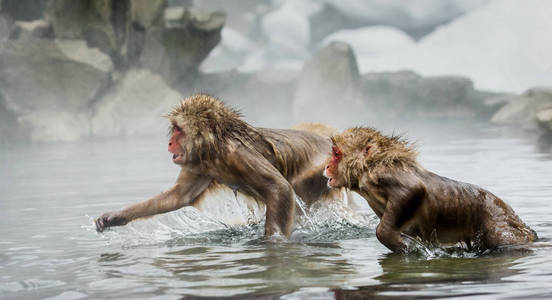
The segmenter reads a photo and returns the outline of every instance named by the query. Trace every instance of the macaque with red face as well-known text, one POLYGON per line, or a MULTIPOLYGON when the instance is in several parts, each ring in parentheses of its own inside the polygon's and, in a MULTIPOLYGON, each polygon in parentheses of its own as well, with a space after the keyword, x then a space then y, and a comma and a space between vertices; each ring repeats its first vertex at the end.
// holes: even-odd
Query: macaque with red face
POLYGON ((392 251, 405 251, 407 247, 404 234, 422 239, 427 242, 442 244, 451 244, 464 243, 470 249, 479 250, 492 249, 500 246, 525 244, 537 239, 536 233, 524 223, 506 203, 488 191, 472 184, 464 183, 440 176, 425 169, 416 161, 416 152, 407 142, 396 136, 388 137, 371 128, 352 128, 332 137, 333 144, 331 157, 328 159, 324 174, 328 179, 328 185, 335 188, 347 187, 363 196, 380 220, 376 230, 376 235, 379 241, 392 251))
POLYGON ((253 127, 241 119, 240 113, 226 106, 216 98, 202 94, 189 97, 176 106, 168 115, 171 126, 171 132, 168 149, 172 156, 173 162, 181 167, 176 183, 171 189, 152 198, 117 211, 106 213, 95 220, 97 230, 102 232, 106 227, 124 225, 138 218, 146 217, 175 210, 185 206, 199 206, 209 193, 222 185, 238 191, 266 205, 266 215, 265 236, 277 234, 289 237, 295 208, 295 193, 308 204, 323 198, 343 197, 339 190, 329 189, 322 174, 326 157, 331 147, 331 140, 327 137, 303 130, 287 130, 260 128, 253 127))

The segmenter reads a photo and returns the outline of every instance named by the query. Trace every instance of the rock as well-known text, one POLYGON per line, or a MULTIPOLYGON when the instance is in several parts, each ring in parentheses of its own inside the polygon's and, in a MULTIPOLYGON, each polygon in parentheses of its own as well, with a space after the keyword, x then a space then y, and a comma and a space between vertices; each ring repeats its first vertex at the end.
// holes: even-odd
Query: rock
POLYGON ((51 25, 41 18, 40 20, 31 21, 27 22, 19 21, 14 24, 9 36, 9 39, 16 40, 28 39, 43 38, 53 38, 53 31, 51 25))
POLYGON ((10 40, 0 55, 0 88, 6 101, 19 116, 21 125, 29 128, 32 140, 44 140, 48 139, 63 140, 74 140, 87 133, 88 122, 80 114, 88 110, 91 104, 111 81, 111 74, 112 68, 109 62, 109 57, 95 49, 87 47, 85 41, 57 41, 45 39, 34 39, 30 40, 10 40))
POLYGON ((7 15, 11 20, 18 21, 30 21, 42 18, 47 4, 49 0, 0 0, 0 9, 2 13, 7 15))
POLYGON ((356 115, 366 117, 368 110, 363 106, 360 90, 360 78, 354 54, 350 46, 341 42, 333 42, 319 51, 313 58, 306 62, 300 76, 293 104, 293 113, 295 122, 327 122, 330 117, 337 116, 341 117, 331 119, 330 124, 338 126, 339 118, 356 115))
POLYGON ((536 116, 536 119, 541 128, 545 130, 548 134, 552 134, 552 108, 548 109, 546 109, 538 112, 536 116))
POLYGON ((165 10, 165 18, 166 24, 164 28, 157 28, 147 35, 144 47, 140 59, 141 66, 160 74, 170 84, 180 85, 184 82, 189 82, 197 76, 199 65, 220 41, 222 28, 225 20, 225 14, 218 12, 208 13, 196 11, 188 8, 173 7, 165 10))
MULTIPOLYGON (((143 30, 143 27, 137 26, 131 26, 132 21, 131 14, 131 0, 81 0, 77 1, 69 0, 52 0, 49 5, 47 11, 47 18, 52 25, 56 38, 67 39, 85 39, 89 45, 98 48, 109 55, 117 68, 123 68, 129 64, 129 44, 132 44, 131 39, 136 37, 135 30, 143 30)), ((141 18, 145 18, 141 14, 137 13, 141 18)))
POLYGON ((385 118, 395 118, 419 120, 434 119, 445 119, 452 118, 459 119, 488 118, 492 107, 484 106, 484 99, 496 94, 476 91, 471 80, 463 77, 451 76, 423 77, 411 71, 370 73, 362 76, 362 90, 368 106, 373 110, 385 112, 385 118))
POLYGON ((375 25, 384 25, 394 27, 406 32, 417 40, 434 30, 439 26, 450 22, 461 15, 485 4, 488 0, 478 1, 441 1, 437 0, 409 1, 394 0, 390 1, 366 1, 330 0, 323 1, 324 5, 318 12, 311 17, 313 32, 313 39, 318 42, 328 35, 341 29, 347 28, 351 29, 375 25))
POLYGON ((541 111, 552 108, 552 88, 544 87, 539 87, 535 88, 531 88, 519 96, 512 96, 508 104, 503 107, 492 117, 491 122, 496 124, 509 125, 515 125, 527 130, 536 130, 538 127, 538 123, 537 114, 541 111))
POLYGON ((131 0, 131 15, 132 21, 137 23, 144 28, 148 28, 154 26, 162 26, 164 13, 168 5, 168 0, 131 0))
POLYGON ((180 94, 170 88, 159 75, 143 69, 132 69, 124 75, 122 79, 113 86, 94 106, 94 114, 91 121, 92 127, 91 132, 93 136, 100 137, 128 136, 147 135, 158 135, 166 132, 167 124, 166 120, 162 118, 181 98, 180 94))
POLYGON ((90 48, 86 46, 86 42, 83 40, 54 40, 57 47, 66 57, 75 61, 83 63, 87 65, 93 66, 103 72, 107 73, 112 72, 114 68, 113 64, 111 60, 107 55, 100 51, 96 48, 90 48))

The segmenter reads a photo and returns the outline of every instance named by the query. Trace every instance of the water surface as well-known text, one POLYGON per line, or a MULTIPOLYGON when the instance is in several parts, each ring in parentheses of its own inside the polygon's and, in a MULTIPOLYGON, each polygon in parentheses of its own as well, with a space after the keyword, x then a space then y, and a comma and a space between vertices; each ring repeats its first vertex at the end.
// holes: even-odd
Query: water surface
POLYGON ((534 145, 523 139, 502 136, 498 129, 474 126, 462 133, 452 133, 446 128, 437 133, 435 128, 414 130, 408 134, 417 141, 421 162, 426 168, 445 176, 483 186, 505 200, 541 237, 540 244, 514 251, 481 255, 470 253, 446 253, 435 250, 429 255, 393 255, 377 241, 374 231, 377 220, 365 206, 354 214, 339 207, 324 207, 308 212, 309 219, 302 219, 291 240, 274 243, 262 241, 262 224, 233 227, 222 223, 192 208, 188 208, 100 233, 94 232, 93 219, 101 214, 147 198, 170 187, 179 169, 172 164, 163 139, 116 140, 35 145, 0 150, 0 298, 15 299, 147 298, 162 299, 178 299, 188 296, 274 296, 289 299, 317 298, 321 299, 378 297, 382 299, 408 298, 548 298, 552 297, 552 248, 546 247, 552 235, 552 155, 535 151, 534 145))

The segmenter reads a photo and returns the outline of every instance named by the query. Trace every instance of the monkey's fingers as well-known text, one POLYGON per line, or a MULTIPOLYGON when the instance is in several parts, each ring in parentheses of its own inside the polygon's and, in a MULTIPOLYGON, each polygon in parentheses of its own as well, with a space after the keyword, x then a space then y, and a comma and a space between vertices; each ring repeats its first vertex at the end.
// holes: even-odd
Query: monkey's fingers
POLYGON ((101 216, 95 220, 96 230, 98 232, 103 232, 105 228, 104 216, 101 216))

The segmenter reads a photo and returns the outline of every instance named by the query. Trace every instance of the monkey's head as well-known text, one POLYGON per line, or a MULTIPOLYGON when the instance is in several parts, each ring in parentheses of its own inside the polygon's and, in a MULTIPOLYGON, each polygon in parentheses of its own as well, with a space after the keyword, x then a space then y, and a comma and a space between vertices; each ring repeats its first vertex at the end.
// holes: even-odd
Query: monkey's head
POLYGON ((204 94, 197 94, 189 97, 178 103, 167 116, 170 122, 170 139, 168 145, 168 151, 173 154, 173 162, 177 164, 188 164, 194 162, 198 162, 215 159, 219 153, 224 153, 228 138, 232 138, 236 132, 244 130, 248 125, 240 119, 241 115, 238 111, 227 107, 219 100, 211 96, 204 94))
POLYGON ((358 187, 363 177, 367 175, 370 178, 375 178, 375 175, 390 168, 402 168, 408 165, 412 165, 416 164, 416 152, 408 143, 398 136, 385 136, 373 128, 357 127, 348 129, 342 133, 332 136, 332 151, 331 155, 327 160, 324 174, 328 179, 328 186, 336 188, 344 186, 353 189, 358 187))

